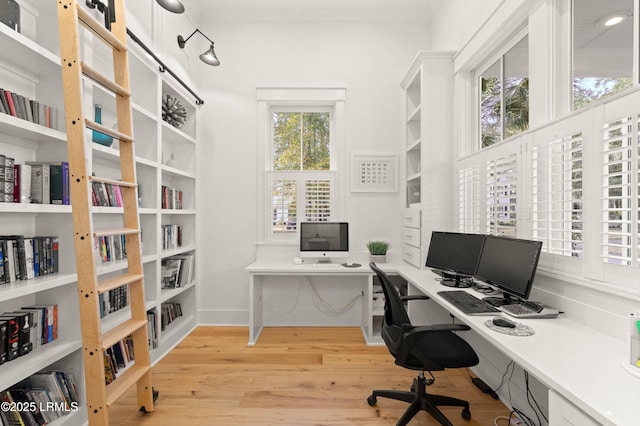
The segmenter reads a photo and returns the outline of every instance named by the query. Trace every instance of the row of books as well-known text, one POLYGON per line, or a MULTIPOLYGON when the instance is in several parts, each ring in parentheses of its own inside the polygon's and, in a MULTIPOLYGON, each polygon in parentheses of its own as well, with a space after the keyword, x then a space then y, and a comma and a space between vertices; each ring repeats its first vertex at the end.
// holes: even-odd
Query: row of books
POLYGON ((26 237, 22 235, 10 235, 6 236, 0 236, 0 284, 10 283, 20 280, 26 280, 59 272, 59 238, 56 236, 48 236, 26 237))
POLYGON ((108 385, 116 379, 119 372, 135 361, 133 339, 131 335, 109 348, 103 353, 105 376, 105 383, 108 385))
POLYGON ((0 155, 0 201, 5 202, 46 204, 70 205, 69 162, 50 162, 28 161, 23 164, 16 164, 14 159, 4 155, 0 155))
POLYGON ((174 321, 179 317, 183 315, 181 308, 181 304, 177 302, 168 302, 161 304, 161 318, 160 316, 161 324, 161 331, 164 331, 166 327, 174 321))
POLYGON ((161 198, 162 202, 161 207, 163 209, 183 209, 183 191, 163 185, 161 188, 161 198))
POLYGON ((125 308, 129 303, 129 297, 128 286, 126 285, 110 290, 106 293, 99 294, 99 298, 100 318, 104 317, 109 314, 125 308))
POLYGON ((96 259, 97 263, 104 263, 119 260, 123 260, 127 258, 126 239, 126 235, 122 234, 120 235, 113 235, 94 238, 94 247, 96 254, 96 259))
POLYGON ((5 391, 0 392, 0 402, 10 410, 0 410, 0 418, 3 425, 35 425, 40 426, 48 424, 59 418, 79 409, 79 398, 75 380, 71 374, 58 370, 38 372, 5 391))
POLYGON ((177 255, 162 259, 161 264, 161 289, 183 287, 190 283, 192 283, 195 277, 194 273, 195 267, 195 257, 193 253, 189 254, 177 255))
POLYGON ((182 226, 178 225, 164 225, 161 227, 162 231, 162 240, 163 244, 162 248, 166 250, 167 249, 172 249, 177 248, 182 246, 182 226))
POLYGON ((32 100, 27 97, 5 89, 0 89, 0 112, 50 128, 58 130, 58 111, 57 107, 44 104, 38 101, 32 100))
POLYGON ((58 339, 58 309, 57 305, 33 305, 27 306, 13 312, 6 312, 0 315, 0 364, 7 362, 28 354, 34 349, 58 339))
POLYGON ((124 206, 121 187, 117 185, 114 185, 101 182, 92 182, 92 200, 93 206, 114 207, 122 207, 124 206))

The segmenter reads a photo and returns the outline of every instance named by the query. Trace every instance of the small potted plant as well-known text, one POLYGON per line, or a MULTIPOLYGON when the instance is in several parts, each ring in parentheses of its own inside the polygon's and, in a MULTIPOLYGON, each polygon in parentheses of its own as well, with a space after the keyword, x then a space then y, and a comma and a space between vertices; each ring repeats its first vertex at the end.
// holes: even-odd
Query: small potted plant
POLYGON ((380 263, 386 262, 386 255, 387 251, 390 246, 390 243, 386 241, 376 240, 372 240, 367 242, 367 246, 370 256, 370 261, 380 263))

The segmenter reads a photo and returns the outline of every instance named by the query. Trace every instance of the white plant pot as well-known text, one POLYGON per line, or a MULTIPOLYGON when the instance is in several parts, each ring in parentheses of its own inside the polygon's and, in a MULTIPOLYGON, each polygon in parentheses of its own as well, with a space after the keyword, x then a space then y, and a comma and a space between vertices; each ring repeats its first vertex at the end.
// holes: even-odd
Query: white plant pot
POLYGON ((370 255, 369 257, 371 262, 378 263, 385 263, 386 261, 386 255, 370 255))

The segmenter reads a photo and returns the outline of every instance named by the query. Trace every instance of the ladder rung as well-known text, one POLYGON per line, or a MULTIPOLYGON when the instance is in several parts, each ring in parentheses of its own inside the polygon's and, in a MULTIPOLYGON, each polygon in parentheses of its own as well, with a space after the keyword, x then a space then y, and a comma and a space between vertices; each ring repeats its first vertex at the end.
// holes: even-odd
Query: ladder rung
POLYGON ((131 334, 136 331, 144 327, 147 327, 147 320, 136 320, 130 319, 117 326, 103 334, 102 341, 102 349, 103 351, 111 347, 131 334))
POLYGON ((98 294, 102 294, 119 287, 130 284, 143 279, 145 275, 139 274, 123 274, 116 277, 104 280, 99 282, 97 288, 98 294))
POLYGON ((137 184, 130 182, 123 181, 114 179, 91 176, 90 178, 92 182, 95 182, 108 184, 116 186, 125 187, 135 187, 138 185, 137 184))
POLYGON ((90 15, 80 4, 76 3, 76 6, 79 20, 83 26, 96 34, 105 42, 110 45, 115 49, 119 51, 125 51, 127 50, 126 46, 97 20, 90 15))
POLYGON ((150 370, 150 368, 136 364, 134 364, 120 375, 111 383, 106 388, 106 402, 107 408, 117 401, 131 386, 135 384, 147 374, 150 370))
POLYGON ((130 97, 131 93, 126 89, 120 85, 111 80, 107 77, 96 70, 84 62, 81 62, 82 72, 88 77, 92 79, 113 92, 119 95, 126 97, 130 97))
POLYGON ((107 229, 96 231, 94 231, 93 236, 96 237, 112 236, 119 235, 127 235, 140 233, 140 229, 130 228, 118 228, 114 229, 107 229))
POLYGON ((101 124, 85 118, 85 125, 91 129, 96 130, 100 132, 124 142, 133 142, 133 138, 130 136, 110 128, 105 126, 101 124))

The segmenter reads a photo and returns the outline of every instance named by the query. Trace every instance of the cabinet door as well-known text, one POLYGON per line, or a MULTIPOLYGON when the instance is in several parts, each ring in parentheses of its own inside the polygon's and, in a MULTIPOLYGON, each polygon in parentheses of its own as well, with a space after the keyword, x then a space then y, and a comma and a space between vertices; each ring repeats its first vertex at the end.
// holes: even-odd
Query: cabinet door
POLYGON ((408 208, 404 210, 403 217, 403 226, 407 227, 416 228, 420 228, 421 224, 420 217, 420 209, 414 208, 408 208))
POLYGON ((600 424, 577 407, 555 392, 550 390, 549 395, 549 424, 555 426, 598 426, 600 424))

